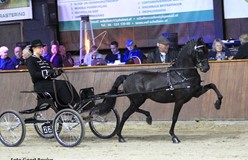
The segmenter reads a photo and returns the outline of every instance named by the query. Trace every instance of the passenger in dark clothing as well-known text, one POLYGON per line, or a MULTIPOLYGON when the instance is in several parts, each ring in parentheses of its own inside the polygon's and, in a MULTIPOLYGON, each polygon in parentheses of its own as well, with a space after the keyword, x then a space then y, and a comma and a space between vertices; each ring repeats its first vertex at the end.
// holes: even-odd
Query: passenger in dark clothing
POLYGON ((238 50, 237 54, 235 55, 233 59, 248 59, 248 34, 243 34, 239 37, 241 45, 238 50))
MULTIPOLYGON (((26 62, 26 64, 32 79, 32 81, 34 84, 34 91, 45 91, 53 94, 57 93, 57 97, 60 103, 64 105, 68 105, 75 106, 80 100, 80 98, 77 92, 73 86, 67 81, 63 80, 57 80, 53 79, 55 78, 61 74, 61 73, 54 70, 53 69, 49 61, 46 60, 41 56, 43 44, 40 40, 34 40, 31 45, 31 47, 33 51, 33 55, 28 58, 26 62), (55 88, 56 90, 53 89, 55 88)), ((61 109, 63 108, 58 108, 61 109)))

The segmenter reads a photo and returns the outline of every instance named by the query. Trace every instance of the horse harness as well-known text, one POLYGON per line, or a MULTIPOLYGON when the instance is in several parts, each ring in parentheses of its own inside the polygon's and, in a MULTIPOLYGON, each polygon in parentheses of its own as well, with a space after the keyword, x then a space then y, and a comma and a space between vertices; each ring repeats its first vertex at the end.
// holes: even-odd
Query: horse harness
MULTIPOLYGON (((198 69, 195 67, 192 67, 188 68, 172 68, 174 69, 169 68, 167 71, 167 74, 166 74, 169 87, 169 91, 170 89, 171 91, 175 89, 184 89, 182 88, 178 88, 174 86, 181 84, 182 84, 189 81, 190 80, 194 79, 196 77, 188 77, 188 78, 183 75, 179 72, 177 71, 180 70, 185 70, 194 69, 198 69), (173 84, 171 81, 171 75, 170 75, 171 73, 169 72, 174 71, 181 79, 181 81, 177 81, 179 82, 173 84)), ((184 88, 191 88, 191 86, 189 85, 184 88)))
MULTIPOLYGON (((167 71, 167 79, 169 86, 169 90, 180 89, 184 89, 182 88, 176 88, 175 86, 186 82, 190 80, 196 78, 194 77, 189 77, 187 78, 179 72, 177 71, 180 70, 189 70, 193 69, 196 70, 198 66, 200 69, 199 65, 200 66, 202 62, 209 60, 207 59, 200 60, 197 54, 195 54, 195 57, 197 62, 195 67, 183 68, 168 68, 167 71), (171 71, 175 71, 175 72, 181 79, 182 80, 178 82, 173 84, 171 81, 170 71, 171 73, 171 71)), ((196 51, 200 48, 205 46, 206 45, 201 45, 199 46, 195 46, 194 49, 196 51)), ((193 87, 189 85, 184 88, 189 88, 193 87)))

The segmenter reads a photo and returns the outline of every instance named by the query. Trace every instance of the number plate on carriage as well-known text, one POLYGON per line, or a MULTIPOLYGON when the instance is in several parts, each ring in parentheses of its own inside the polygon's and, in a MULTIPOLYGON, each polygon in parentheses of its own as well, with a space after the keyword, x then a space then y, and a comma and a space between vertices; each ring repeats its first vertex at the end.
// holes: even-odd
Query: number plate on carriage
POLYGON ((51 124, 50 123, 46 123, 42 125, 42 129, 44 134, 52 134, 53 133, 51 124))

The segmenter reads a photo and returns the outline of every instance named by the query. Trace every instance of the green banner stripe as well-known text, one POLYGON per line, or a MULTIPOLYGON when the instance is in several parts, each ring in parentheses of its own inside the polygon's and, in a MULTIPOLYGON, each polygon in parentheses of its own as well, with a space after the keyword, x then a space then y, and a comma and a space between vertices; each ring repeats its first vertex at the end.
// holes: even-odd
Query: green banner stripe
MULTIPOLYGON (((170 24, 185 23, 194 22, 213 21, 214 19, 213 10, 207 10, 205 11, 184 12, 182 13, 163 14, 144 16, 124 17, 119 18, 115 18, 97 19, 91 20, 91 22, 93 29, 97 29, 116 28, 132 27, 145 26, 155 25, 170 24)), ((59 22, 59 30, 62 31, 76 31, 80 30, 80 21, 66 21, 64 22, 59 22)))

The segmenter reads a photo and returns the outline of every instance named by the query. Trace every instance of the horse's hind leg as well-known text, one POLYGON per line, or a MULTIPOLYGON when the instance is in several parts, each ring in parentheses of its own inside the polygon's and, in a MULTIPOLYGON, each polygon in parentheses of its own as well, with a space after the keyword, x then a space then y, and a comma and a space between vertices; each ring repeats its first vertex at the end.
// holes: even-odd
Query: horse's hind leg
POLYGON ((215 105, 214 103, 216 109, 220 109, 222 101, 223 96, 222 95, 218 89, 217 88, 215 84, 211 83, 209 84, 208 84, 202 87, 202 90, 195 96, 198 97, 206 92, 210 89, 213 89, 214 90, 216 94, 218 99, 216 100, 215 105))
POLYGON ((136 112, 144 114, 146 117, 146 121, 150 126, 152 123, 152 118, 150 114, 150 112, 143 110, 138 108, 136 111, 136 112))

